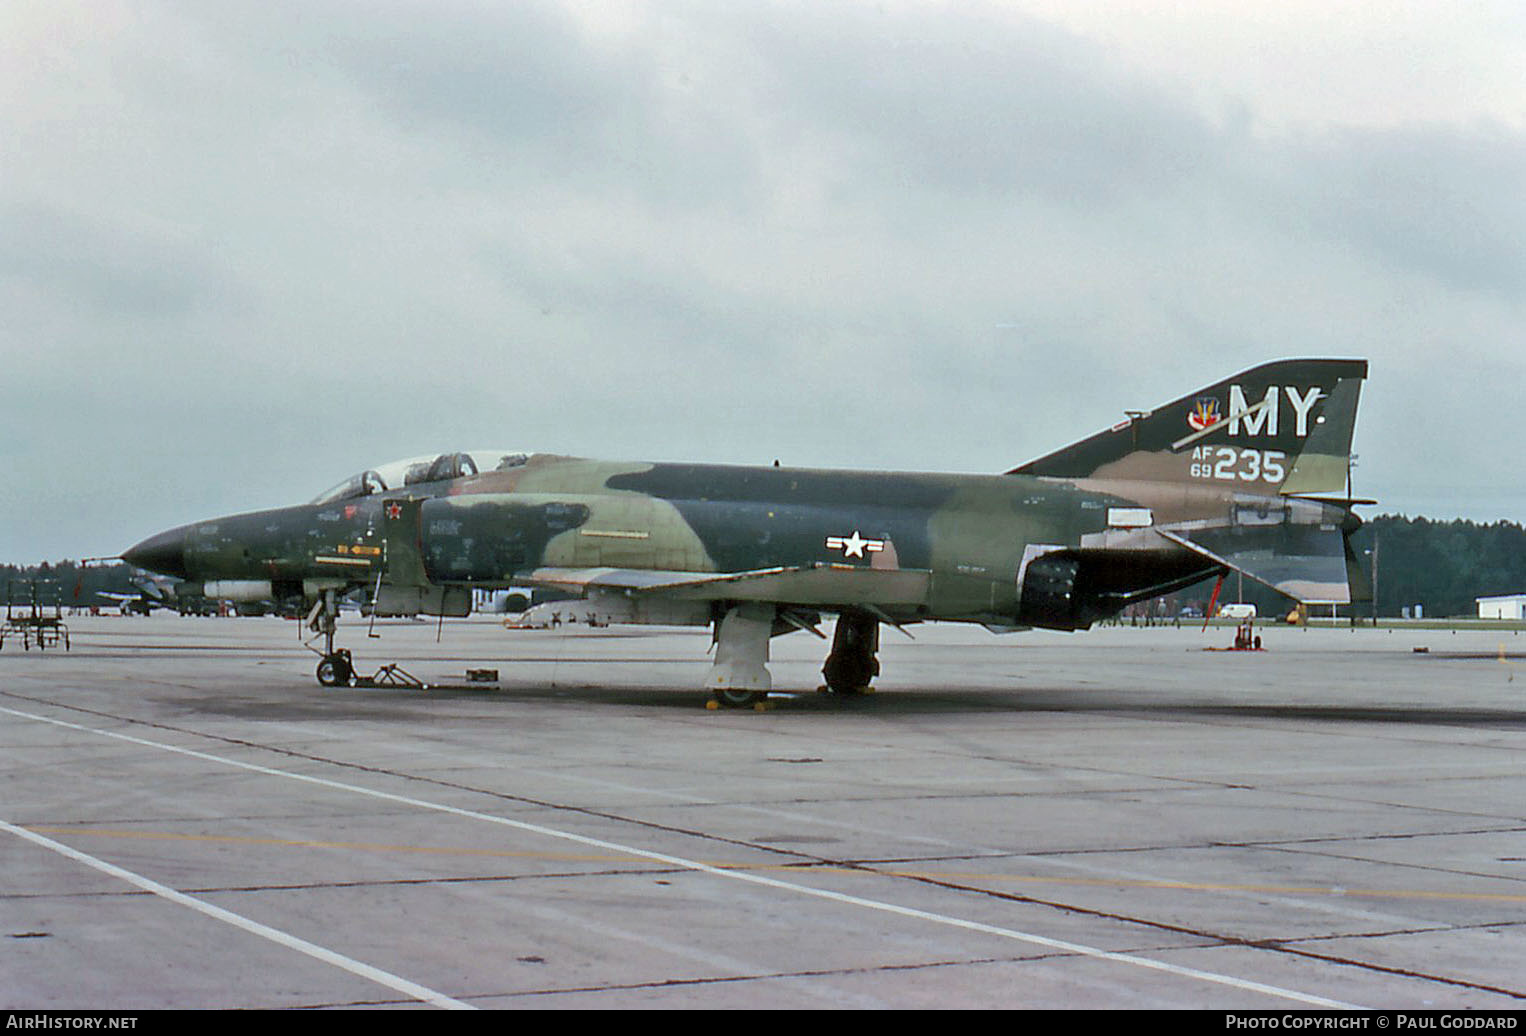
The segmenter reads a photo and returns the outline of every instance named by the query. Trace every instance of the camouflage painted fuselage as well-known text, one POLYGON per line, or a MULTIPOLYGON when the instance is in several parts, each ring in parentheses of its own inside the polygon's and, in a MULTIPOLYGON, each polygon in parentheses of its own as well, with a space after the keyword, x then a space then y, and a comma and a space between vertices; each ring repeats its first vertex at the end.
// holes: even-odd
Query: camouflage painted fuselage
MULTIPOLYGON (((1234 529, 1236 512, 1254 497, 1222 487, 1167 488, 1118 480, 1089 489, 1082 482, 1022 475, 959 475, 605 462, 537 454, 518 467, 327 503, 245 514, 192 525, 159 536, 159 568, 203 583, 211 595, 236 596, 236 587, 278 598, 363 586, 430 588, 421 599, 423 611, 462 614, 447 588, 545 584, 566 589, 652 593, 717 602, 755 598, 747 583, 691 585, 692 580, 609 581, 609 572, 706 575, 775 574, 769 597, 781 605, 836 612, 868 603, 898 621, 937 619, 1079 628, 1127 603, 1202 578, 1216 568, 1207 558, 1141 529, 1118 526, 1118 515, 1139 508, 1234 529), (1067 556, 1076 562, 1056 577, 1065 585, 1045 589, 1034 561, 1050 567, 1067 556)), ((1342 520, 1344 512, 1305 502, 1302 526, 1342 520)))
POLYGON ((332 646, 337 594, 364 587, 379 613, 465 615, 475 588, 548 588, 582 600, 606 622, 715 624, 717 650, 708 686, 729 705, 767 691, 767 637, 791 629, 812 629, 823 612, 840 616, 824 675, 835 690, 861 688, 875 673, 878 624, 941 620, 1078 630, 1126 605, 1184 587, 1209 575, 1239 571, 1302 602, 1346 603, 1362 583, 1347 537, 1358 526, 1349 489, 1350 449, 1365 360, 1297 359, 1271 362, 1222 380, 998 476, 597 461, 556 455, 482 451, 417 458, 361 473, 309 505, 228 517, 174 529, 138 544, 123 557, 151 570, 202 583, 206 596, 226 599, 301 598, 314 604, 313 623, 329 642, 318 678, 326 683, 348 679, 349 657, 332 646))

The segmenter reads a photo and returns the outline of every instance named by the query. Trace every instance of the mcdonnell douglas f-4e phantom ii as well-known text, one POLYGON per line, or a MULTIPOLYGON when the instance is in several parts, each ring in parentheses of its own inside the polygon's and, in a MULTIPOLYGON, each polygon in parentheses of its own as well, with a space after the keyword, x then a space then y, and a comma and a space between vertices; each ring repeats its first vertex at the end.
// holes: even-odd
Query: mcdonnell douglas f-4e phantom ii
POLYGON ((305 505, 198 522, 153 536, 122 555, 135 565, 202 584, 207 596, 305 599, 313 629, 326 637, 318 678, 329 685, 351 682, 351 655, 333 645, 339 596, 364 587, 381 613, 465 616, 475 588, 540 587, 573 593, 610 622, 713 625, 715 656, 705 686, 723 706, 745 706, 768 696, 769 639, 797 629, 816 633, 823 614, 838 617, 823 671, 827 688, 843 695, 865 690, 878 673, 879 628, 933 620, 981 623, 994 628, 1082 629, 1128 606, 1234 570, 1306 603, 1347 603, 1363 582, 1347 539, 1358 526, 1349 489, 1350 447, 1366 360, 1294 358, 1247 370, 1000 475, 937 474, 600 461, 548 454, 469 450, 364 471, 305 505))

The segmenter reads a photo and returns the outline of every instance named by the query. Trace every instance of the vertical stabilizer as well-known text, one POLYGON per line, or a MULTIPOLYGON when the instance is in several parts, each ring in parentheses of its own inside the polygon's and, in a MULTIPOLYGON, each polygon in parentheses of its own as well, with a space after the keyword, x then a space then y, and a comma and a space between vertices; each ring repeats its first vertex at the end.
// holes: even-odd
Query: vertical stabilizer
POLYGON ((1364 359, 1311 359, 1280 360, 1247 370, 1148 411, 1134 412, 1111 428, 1014 469, 1008 473, 1068 478, 1129 479, 1228 487, 1253 493, 1319 493, 1343 491, 1360 387, 1369 366, 1364 359))

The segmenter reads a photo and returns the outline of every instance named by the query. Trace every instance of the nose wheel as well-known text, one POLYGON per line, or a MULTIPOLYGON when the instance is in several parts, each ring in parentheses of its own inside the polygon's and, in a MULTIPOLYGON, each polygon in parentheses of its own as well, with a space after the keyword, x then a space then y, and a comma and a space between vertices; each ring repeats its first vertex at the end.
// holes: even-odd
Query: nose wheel
POLYGON ((339 649, 323 656, 318 665, 316 671, 318 682, 325 687, 349 686, 353 678, 354 670, 350 652, 346 649, 339 649))

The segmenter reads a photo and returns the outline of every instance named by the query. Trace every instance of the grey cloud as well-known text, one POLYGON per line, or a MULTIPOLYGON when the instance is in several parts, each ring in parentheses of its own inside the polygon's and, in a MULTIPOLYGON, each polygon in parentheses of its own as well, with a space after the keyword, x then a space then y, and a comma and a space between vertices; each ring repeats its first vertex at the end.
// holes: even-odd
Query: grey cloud
POLYGON ((227 283, 217 275, 208 255, 175 232, 108 222, 41 203, 19 203, 0 209, 0 275, 25 291, 51 297, 64 307, 90 309, 104 319, 125 318, 175 321, 227 291, 227 283))
POLYGON ((882 15, 870 7, 829 8, 831 15, 771 19, 756 14, 752 42, 770 57, 770 100, 800 126, 831 129, 857 140, 863 148, 855 176, 957 193, 972 191, 997 195, 1034 193, 1060 202, 1084 204, 1171 186, 1211 161, 1217 145, 1213 131, 1178 97, 1110 67, 1103 49, 1041 22, 973 4, 952 19, 944 9, 914 7, 882 15))
POLYGON ((1500 127, 1471 129, 1417 126, 1387 130, 1345 131, 1289 145, 1272 186, 1289 208, 1301 206, 1306 224, 1318 234, 1355 243, 1384 266, 1417 272, 1454 288, 1495 290, 1520 297, 1526 278, 1526 135, 1500 127))
MULTIPOLYGON (((381 5, 357 21, 346 10, 311 4, 276 4, 247 13, 240 29, 257 32, 266 44, 251 51, 276 74, 284 68, 341 82, 372 102, 400 133, 441 141, 454 160, 448 175, 508 192, 539 189, 549 181, 607 195, 639 197, 645 204, 692 206, 714 196, 728 197, 752 187, 751 151, 732 119, 687 89, 683 69, 665 68, 650 47, 597 39, 555 2, 523 2, 506 5, 448 6, 381 5)), ((187 17, 208 17, 193 5, 187 17)), ((209 32, 226 33, 225 25, 209 25, 209 32)))

